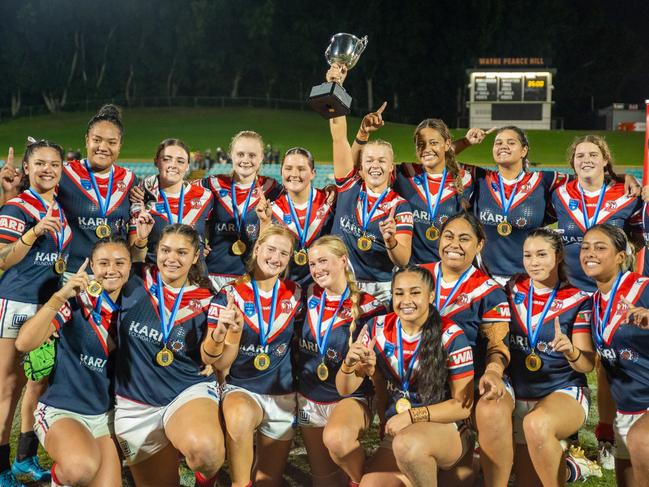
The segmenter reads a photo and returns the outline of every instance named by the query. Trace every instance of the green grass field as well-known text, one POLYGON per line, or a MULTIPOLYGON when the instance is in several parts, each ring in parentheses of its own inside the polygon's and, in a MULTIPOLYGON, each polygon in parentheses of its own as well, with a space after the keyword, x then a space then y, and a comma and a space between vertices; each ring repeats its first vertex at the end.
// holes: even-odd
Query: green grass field
MULTIPOLYGON (((120 160, 135 161, 150 161, 159 142, 164 138, 177 137, 186 141, 191 147, 202 151, 208 148, 227 147, 233 134, 240 130, 254 130, 262 134, 265 140, 281 150, 300 145, 310 149, 318 162, 331 162, 331 147, 328 123, 314 112, 244 108, 138 108, 123 110, 126 133, 120 160)), ((93 113, 62 113, 21 119, 0 123, 0 158, 4 158, 8 146, 13 145, 20 154, 28 135, 55 140, 66 148, 83 149, 86 124, 93 113)), ((582 131, 530 131, 528 135, 531 145, 530 160, 551 165, 565 165, 565 151, 576 136, 586 133, 582 131)), ((612 148, 616 163, 622 165, 641 165, 643 156, 643 133, 596 132, 605 136, 612 148)), ((389 122, 389 110, 385 116, 387 123, 378 135, 393 144, 397 161, 415 160, 412 138, 414 126, 389 122)), ((491 150, 492 136, 485 143, 471 149, 462 156, 463 161, 492 165, 491 150)), ((356 117, 349 120, 349 134, 353 137, 360 122, 356 117)), ((463 137, 465 130, 453 130, 454 137, 463 137)))

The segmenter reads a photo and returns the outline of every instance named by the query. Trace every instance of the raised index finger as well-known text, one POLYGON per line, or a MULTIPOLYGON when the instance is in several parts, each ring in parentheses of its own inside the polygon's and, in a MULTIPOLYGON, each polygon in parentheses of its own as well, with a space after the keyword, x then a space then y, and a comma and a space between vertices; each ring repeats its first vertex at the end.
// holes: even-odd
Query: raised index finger
POLYGON ((486 131, 485 130, 485 135, 488 135, 492 133, 497 130, 497 127, 493 127, 491 128, 486 131))
POLYGON ((390 219, 394 219, 396 208, 396 206, 393 206, 390 212, 389 217, 390 219))
POLYGON ((6 166, 8 166, 13 167, 14 159, 14 149, 13 147, 9 147, 7 158, 5 165, 6 166))
POLYGON ((380 113, 381 115, 387 106, 387 101, 384 101, 380 107, 376 110, 376 113, 380 115, 380 113))
POLYGON ((555 334, 555 338, 562 333, 560 326, 560 322, 558 317, 555 317, 554 324, 555 334))
POLYGON ((367 324, 365 325, 364 325, 356 340, 358 343, 362 344, 365 337, 368 333, 368 328, 367 324))
POLYGON ((78 275, 82 274, 85 270, 89 263, 89 258, 86 258, 85 260, 79 268, 76 274, 77 275, 78 275))

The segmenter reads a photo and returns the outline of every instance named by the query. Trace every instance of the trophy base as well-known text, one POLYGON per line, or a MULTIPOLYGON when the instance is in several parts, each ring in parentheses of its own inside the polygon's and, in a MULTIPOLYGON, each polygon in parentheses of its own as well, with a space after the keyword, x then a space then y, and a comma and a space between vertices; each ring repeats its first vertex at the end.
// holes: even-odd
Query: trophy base
POLYGON ((327 82, 313 87, 312 88, 308 101, 309 106, 325 118, 329 119, 350 114, 351 103, 352 98, 341 85, 331 82, 327 82))

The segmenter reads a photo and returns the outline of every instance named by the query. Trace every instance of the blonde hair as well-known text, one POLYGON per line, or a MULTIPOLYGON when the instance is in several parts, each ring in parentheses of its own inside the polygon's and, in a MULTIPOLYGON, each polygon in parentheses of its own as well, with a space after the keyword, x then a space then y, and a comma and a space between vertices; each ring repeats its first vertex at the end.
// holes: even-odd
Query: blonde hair
POLYGON ((444 140, 450 142, 450 147, 445 153, 445 166, 453 178, 457 194, 463 194, 464 190, 459 166, 455 157, 455 152, 453 144, 452 136, 448 127, 442 119, 425 119, 416 127, 414 135, 414 142, 416 147, 416 151, 418 151, 417 146, 419 136, 421 131, 425 128, 429 128, 437 131, 444 140))
MULTIPOLYGON (((349 347, 353 342, 353 335, 356 329, 356 322, 361 313, 360 303, 361 293, 350 267, 348 265, 345 269, 345 276, 350 293, 349 297, 352 303, 352 320, 349 329, 349 347)), ((345 256, 349 262, 349 255, 347 247, 340 237, 331 235, 326 235, 319 238, 312 244, 310 248, 319 247, 324 247, 337 257, 341 258, 345 256)))
POLYGON ((585 135, 574 139, 567 152, 568 162, 574 172, 574 161, 577 145, 584 143, 591 143, 597 146, 601 152, 604 159, 607 163, 604 168, 605 176, 605 180, 608 182, 612 181, 623 182, 623 179, 614 172, 613 163, 614 163, 612 153, 604 137, 596 135, 585 135))
POLYGON ((376 139, 368 141, 362 148, 361 156, 366 148, 369 146, 375 146, 386 147, 389 149, 392 159, 393 164, 394 162, 394 151, 391 143, 385 140, 381 139, 376 139))
POLYGON ((233 148, 234 144, 241 138, 250 138, 255 140, 259 142, 261 149, 262 157, 263 155, 264 147, 265 147, 262 136, 258 132, 248 130, 244 130, 239 132, 232 137, 229 147, 228 151, 231 155, 233 148))
MULTIPOLYGON (((247 277, 252 279, 256 261, 253 251, 273 236, 279 236, 287 238, 290 242, 291 246, 291 255, 295 248, 296 242, 294 234, 287 229, 289 228, 280 225, 272 224, 261 231, 254 245, 253 249, 246 263, 246 269, 247 277)), ((286 278, 288 271, 288 264, 285 270, 284 270, 282 278, 286 278)))

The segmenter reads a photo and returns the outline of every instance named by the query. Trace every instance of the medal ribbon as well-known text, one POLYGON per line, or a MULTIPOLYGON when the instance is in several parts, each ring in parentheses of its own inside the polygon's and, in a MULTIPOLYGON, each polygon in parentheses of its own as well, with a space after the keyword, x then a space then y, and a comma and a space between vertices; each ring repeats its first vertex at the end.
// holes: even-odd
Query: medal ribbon
POLYGON ((349 291, 349 287, 346 287, 341 297, 335 312, 330 319, 324 337, 321 338, 321 330, 324 311, 326 303, 326 291, 323 290, 320 301, 319 307, 318 320, 316 332, 316 342, 319 350, 319 354, 324 363, 324 356, 326 351, 326 347, 331 330, 336 317, 340 311, 344 302, 346 299, 349 291))
POLYGON ((361 223, 363 232, 366 232, 368 226, 372 218, 378 207, 387 194, 390 188, 386 188, 377 199, 370 209, 369 214, 367 211, 367 202, 369 198, 367 191, 362 192, 360 196, 362 200, 362 219, 361 223))
POLYGON ((166 347, 171 331, 173 327, 176 315, 180 306, 180 305, 184 291, 185 283, 181 288, 176 297, 170 314, 168 320, 166 319, 165 314, 166 309, 164 299, 164 286, 159 272, 158 270, 157 279, 157 293, 158 305, 161 323, 162 338, 163 345, 166 347))
POLYGON ((437 271, 435 286, 435 306, 438 310, 441 316, 443 310, 445 309, 447 305, 451 304, 452 299, 457 291, 458 291, 461 285, 466 279, 472 267, 470 265, 463 273, 456 282, 454 286, 443 304, 440 308, 441 292, 440 294, 441 287, 442 275, 441 270, 442 266, 440 262, 437 271))
MULTIPOLYGON (((165 212, 167 215, 169 224, 173 224, 173 215, 166 195, 164 191, 160 187, 159 191, 164 203, 165 212)), ((183 218, 184 200, 184 192, 185 188, 183 183, 180 194, 178 204, 178 208, 177 223, 182 223, 183 218)))
POLYGON ((500 174, 498 174, 499 188, 499 192, 503 214, 505 221, 507 221, 509 212, 514 199, 517 192, 518 186, 518 178, 522 172, 517 177, 513 188, 510 196, 507 200, 505 197, 505 191, 503 182, 502 178, 500 174))
POLYGON ((232 179, 231 186, 231 194, 233 214, 238 235, 241 235, 241 229, 242 225, 245 225, 246 216, 247 214, 250 201, 252 194, 256 185, 256 178, 253 182, 249 190, 242 209, 242 213, 239 215, 236 193, 236 185, 234 179, 232 179))
POLYGON ((270 331, 275 318, 277 302, 277 295, 279 287, 279 279, 277 279, 272 292, 270 315, 269 317, 268 326, 264 328, 265 323, 263 316, 263 310, 256 280, 253 279, 251 282, 253 289, 259 327, 260 344, 264 347, 266 346, 268 337, 270 335, 270 331))
POLYGON ((97 199, 100 212, 102 218, 105 218, 109 208, 110 204, 110 200, 112 195, 114 172, 114 168, 112 165, 110 172, 107 193, 105 201, 101 195, 95 176, 90 167, 86 159, 84 162, 86 168, 97 199))
POLYGON ((439 186, 434 207, 431 204, 430 190, 428 183, 428 177, 426 172, 422 173, 423 178, 422 185, 425 193, 426 201, 429 213, 429 218, 431 225, 434 225, 437 214, 439 210, 439 205, 443 192, 447 175, 447 171, 445 167, 442 174, 441 182, 439 186))
MULTIPOLYGON (((63 247, 64 233, 64 228, 65 224, 62 210, 54 198, 52 205, 57 203, 59 211, 59 217, 62 224, 62 232, 54 232, 56 237, 57 248, 59 256, 61 255, 63 247)), ((44 217, 47 212, 49 207, 40 195, 29 187, 28 191, 38 200, 45 210, 45 214, 39 214, 41 219, 44 217)))
POLYGON ((311 183, 310 188, 310 194, 307 206, 305 221, 303 230, 302 228, 293 203, 288 193, 286 195, 293 221, 294 220, 298 235, 301 250, 304 249, 306 245, 308 229, 311 215, 313 194, 313 186, 311 183))
POLYGON ((535 349, 539 334, 546 316, 550 309, 560 285, 560 283, 555 286, 541 313, 539 320, 535 329, 533 329, 532 322, 533 299, 534 295, 534 287, 530 278, 530 287, 528 292, 527 315, 526 325, 529 345, 532 351, 535 349))
POLYGON ((93 318, 98 325, 102 325, 101 312, 103 301, 105 299, 109 306, 112 312, 118 310, 118 306, 114 303, 110 297, 106 292, 107 291, 103 291, 98 297, 92 313, 93 318))
POLYGON ((580 184, 578 184, 578 187, 580 194, 582 206, 584 225, 587 231, 591 226, 597 223, 597 219, 601 209, 606 190, 606 184, 605 182, 600 190, 600 195, 596 205, 596 208, 592 219, 589 218, 583 190, 580 184))
POLYGON ((411 358, 406 374, 404 374, 403 342, 402 337, 402 328, 400 318, 397 321, 397 338, 399 342, 398 361, 398 368, 399 376, 402 382, 403 392, 408 392, 410 379, 421 344, 421 340, 420 338, 411 358))
POLYGON ((621 271, 615 281, 610 293, 610 297, 606 307, 603 319, 600 319, 600 310, 601 292, 594 304, 594 317, 595 321, 594 332, 594 338, 599 348, 603 348, 604 343, 604 339, 603 337, 605 328, 609 320, 613 302, 623 274, 621 271))

